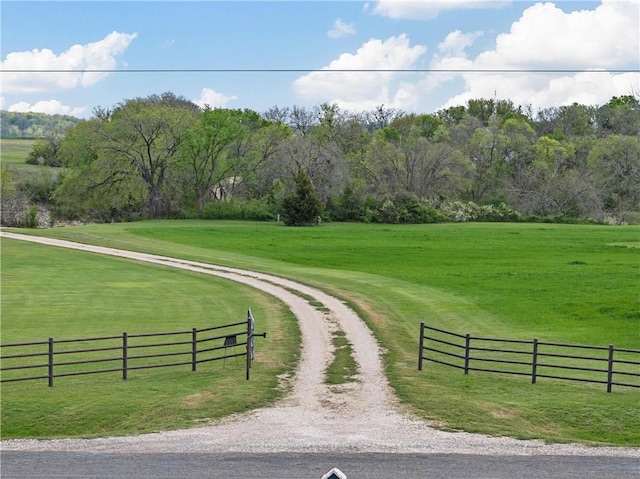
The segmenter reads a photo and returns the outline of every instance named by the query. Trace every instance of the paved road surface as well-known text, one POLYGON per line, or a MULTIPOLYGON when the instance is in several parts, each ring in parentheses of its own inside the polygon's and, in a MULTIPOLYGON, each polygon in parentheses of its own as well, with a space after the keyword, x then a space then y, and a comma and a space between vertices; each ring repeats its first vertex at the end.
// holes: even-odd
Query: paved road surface
POLYGON ((194 479, 219 479, 231 477, 245 479, 319 479, 333 467, 337 467, 351 479, 415 479, 419 478, 492 479, 596 479, 640 479, 640 460, 636 458, 561 456, 501 456, 442 454, 297 454, 285 453, 263 454, 136 454, 111 453, 1 451, 1 479, 66 478, 161 479, 165 478, 194 479))

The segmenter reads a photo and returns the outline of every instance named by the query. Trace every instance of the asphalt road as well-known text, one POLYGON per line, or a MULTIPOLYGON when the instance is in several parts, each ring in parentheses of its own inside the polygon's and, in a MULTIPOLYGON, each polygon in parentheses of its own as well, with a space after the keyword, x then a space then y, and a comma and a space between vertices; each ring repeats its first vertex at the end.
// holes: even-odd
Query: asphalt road
POLYGON ((466 478, 481 479, 544 479, 548 478, 581 479, 640 479, 640 459, 590 456, 504 456, 437 454, 304 454, 285 453, 263 454, 144 454, 68 452, 1 451, 1 479, 53 478, 87 478, 140 479, 155 478, 206 479, 237 478, 319 479, 336 466, 350 479, 466 478))

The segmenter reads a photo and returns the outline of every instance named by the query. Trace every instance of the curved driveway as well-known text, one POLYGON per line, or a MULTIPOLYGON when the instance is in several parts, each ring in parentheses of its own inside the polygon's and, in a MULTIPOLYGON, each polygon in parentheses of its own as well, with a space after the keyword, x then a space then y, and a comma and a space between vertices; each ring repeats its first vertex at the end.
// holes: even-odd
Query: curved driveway
POLYGON ((2 477, 147 477, 143 466, 138 467, 139 476, 119 468, 118 464, 148 464, 148 470, 153 470, 153 464, 169 464, 161 470, 170 471, 170 464, 190 462, 180 477, 228 477, 229 469, 212 470, 206 475, 188 475, 210 461, 220 464, 236 464, 235 475, 242 477, 319 477, 324 473, 302 474, 320 467, 325 458, 333 457, 351 468, 351 473, 336 463, 350 477, 570 477, 590 477, 589 471, 598 472, 597 477, 640 477, 640 450, 635 448, 590 448, 577 445, 547 445, 539 441, 520 441, 515 439, 439 431, 401 411, 384 375, 379 347, 368 328, 345 304, 321 291, 277 276, 154 255, 0 231, 3 237, 121 257, 218 276, 260 289, 283 300, 298 318, 303 340, 303 351, 292 394, 276 405, 226 420, 208 427, 116 438, 44 441, 22 440, 2 442, 2 477), (352 344, 359 369, 358 381, 337 392, 324 384, 324 370, 332 356, 331 331, 337 328, 344 331, 352 344), (92 464, 101 464, 109 460, 113 465, 113 475, 100 475, 101 465, 92 473, 92 464), (282 473, 271 476, 269 464, 283 467, 282 473), (54 474, 55 464, 60 464, 60 475, 38 475, 39 470, 54 474), (323 308, 312 307, 301 295, 323 304, 323 308), (24 468, 31 469, 34 475, 23 475, 24 468), (567 467, 580 472, 574 475, 567 467), (254 468, 260 475, 251 475, 254 468))

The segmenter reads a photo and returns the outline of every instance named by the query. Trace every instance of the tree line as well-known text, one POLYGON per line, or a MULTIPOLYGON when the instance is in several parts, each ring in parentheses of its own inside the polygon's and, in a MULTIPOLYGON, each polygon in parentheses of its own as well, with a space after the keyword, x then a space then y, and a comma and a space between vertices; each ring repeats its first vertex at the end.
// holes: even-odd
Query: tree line
POLYGON ((58 218, 98 221, 121 221, 139 218, 214 218, 275 219, 281 216, 289 224, 302 224, 325 220, 405 223, 448 221, 587 220, 602 222, 637 222, 640 218, 640 105, 636 95, 614 97, 601 107, 575 104, 533 112, 508 100, 475 99, 462 106, 445 109, 432 114, 408 114, 383 105, 366 112, 349 112, 325 102, 312 108, 275 106, 262 113, 246 109, 201 108, 184 98, 170 93, 126 100, 109 109, 95 108, 92 117, 35 144, 29 160, 62 168, 44 199, 58 218))
POLYGON ((38 138, 45 137, 55 132, 62 132, 81 121, 80 119, 72 116, 59 114, 51 115, 43 113, 31 112, 12 112, 4 110, 0 112, 0 130, 2 133, 2 138, 38 138))

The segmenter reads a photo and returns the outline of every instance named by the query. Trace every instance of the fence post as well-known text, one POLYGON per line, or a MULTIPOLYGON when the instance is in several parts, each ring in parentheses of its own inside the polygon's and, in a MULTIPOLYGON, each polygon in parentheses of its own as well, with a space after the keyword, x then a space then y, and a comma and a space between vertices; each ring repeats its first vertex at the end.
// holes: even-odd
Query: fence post
POLYGON ((538 342, 537 338, 534 338, 533 342, 532 363, 532 384, 536 384, 537 369, 538 353, 538 342))
POLYGON ((470 351, 470 342, 471 338, 469 333, 468 332, 465 336, 465 355, 464 370, 464 374, 468 374, 469 369, 470 351))
POLYGON ((423 366, 423 361, 424 341, 424 337, 425 323, 421 321, 420 326, 419 351, 418 366, 418 370, 422 372, 423 366))
POLYGON ((192 372, 195 372, 197 368, 197 329, 193 327, 192 332, 192 372))
POLYGON ((54 368, 54 339, 49 337, 48 350, 48 386, 53 388, 54 368))
POLYGON ((251 311, 249 308, 247 315, 247 329, 246 352, 246 380, 248 381, 250 378, 251 356, 251 346, 250 344, 253 337, 252 323, 251 319, 252 315, 251 316, 251 311))
POLYGON ((122 353, 123 367, 122 365, 123 375, 123 380, 127 380, 128 374, 128 336, 126 332, 123 332, 122 353))
POLYGON ((608 369, 607 388, 607 392, 610 393, 612 389, 613 371, 613 363, 614 347, 611 343, 611 345, 609 345, 608 362, 608 369))

